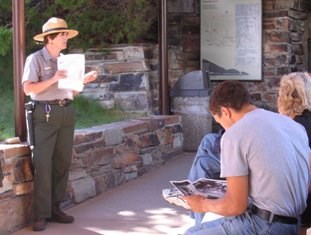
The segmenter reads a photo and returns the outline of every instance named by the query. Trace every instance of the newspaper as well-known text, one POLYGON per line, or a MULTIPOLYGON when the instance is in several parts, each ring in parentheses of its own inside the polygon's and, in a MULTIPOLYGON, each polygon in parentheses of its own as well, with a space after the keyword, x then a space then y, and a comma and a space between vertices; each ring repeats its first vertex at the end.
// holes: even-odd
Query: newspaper
POLYGON ((193 182, 191 182, 188 180, 174 181, 170 181, 171 184, 184 195, 186 196, 191 195, 200 195, 204 196, 208 198, 215 199, 222 197, 226 192, 227 188, 227 184, 225 180, 219 180, 213 179, 201 178, 193 182))
POLYGON ((58 82, 58 88, 61 89, 67 89, 74 90, 80 92, 83 90, 83 82, 85 70, 85 56, 82 54, 66 54, 68 55, 63 55, 59 57, 58 56, 57 63, 58 69, 63 69, 67 70, 67 78, 65 79, 60 79, 58 82))

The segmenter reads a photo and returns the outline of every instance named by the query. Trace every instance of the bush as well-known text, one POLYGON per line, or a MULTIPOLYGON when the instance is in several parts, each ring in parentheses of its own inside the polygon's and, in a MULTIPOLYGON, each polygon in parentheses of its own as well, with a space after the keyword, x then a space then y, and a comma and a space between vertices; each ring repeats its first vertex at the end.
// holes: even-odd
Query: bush
POLYGON ((32 37, 42 31, 42 26, 50 17, 55 16, 65 19, 70 27, 79 31, 79 36, 70 42, 70 48, 99 48, 104 47, 108 44, 131 43, 146 41, 157 41, 157 30, 154 32, 154 25, 157 25, 158 15, 158 11, 154 9, 158 8, 158 1, 154 0, 107 0, 103 1, 99 0, 57 0, 53 1, 31 1, 27 8, 26 20, 27 24, 27 42, 33 43, 26 48, 35 48, 32 37))
POLYGON ((0 119, 0 140, 10 137, 14 136, 14 104, 13 81, 13 74, 12 68, 13 59, 12 58, 12 53, 9 53, 5 56, 0 56, 0 72, 1 76, 0 83, 0 92, 1 96, 0 101, 1 112, 0 119))
POLYGON ((12 34, 12 30, 7 28, 3 27, 0 26, 0 56, 3 56, 7 54, 8 52, 12 47, 12 39, 13 41, 12 34))
MULTIPOLYGON (((33 41, 33 36, 42 32, 42 25, 52 16, 63 18, 66 20, 70 27, 75 29, 80 32, 79 36, 68 45, 72 48, 100 48, 104 47, 108 44, 133 43, 146 42, 158 42, 158 0, 60 0, 25 0, 25 8, 26 46, 27 54, 41 47, 33 41)), ((1 0, 0 9, 0 55, 4 55, 12 48, 12 0, 1 0)))

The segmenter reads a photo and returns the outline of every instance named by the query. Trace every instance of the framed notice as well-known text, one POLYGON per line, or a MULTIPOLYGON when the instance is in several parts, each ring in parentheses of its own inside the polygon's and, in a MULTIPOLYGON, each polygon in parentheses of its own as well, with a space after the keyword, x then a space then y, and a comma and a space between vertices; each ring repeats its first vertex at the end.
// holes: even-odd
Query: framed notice
POLYGON ((201 0, 201 70, 208 71, 211 80, 262 80, 262 0, 201 0))

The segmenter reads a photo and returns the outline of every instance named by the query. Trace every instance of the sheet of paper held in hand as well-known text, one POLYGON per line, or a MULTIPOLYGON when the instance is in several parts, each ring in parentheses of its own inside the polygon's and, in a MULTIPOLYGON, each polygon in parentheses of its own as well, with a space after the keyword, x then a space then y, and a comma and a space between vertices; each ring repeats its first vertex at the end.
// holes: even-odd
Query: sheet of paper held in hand
POLYGON ((186 196, 189 195, 201 195, 213 199, 223 197, 226 192, 227 188, 227 184, 225 180, 211 179, 205 178, 201 178, 193 182, 188 181, 190 180, 170 181, 170 183, 178 189, 182 194, 186 196))
POLYGON ((66 54, 68 55, 63 55, 59 57, 58 56, 57 63, 58 69, 63 69, 67 70, 67 78, 65 79, 60 79, 58 82, 58 88, 61 89, 68 89, 77 91, 81 92, 83 89, 83 81, 85 70, 85 56, 82 54, 66 54))

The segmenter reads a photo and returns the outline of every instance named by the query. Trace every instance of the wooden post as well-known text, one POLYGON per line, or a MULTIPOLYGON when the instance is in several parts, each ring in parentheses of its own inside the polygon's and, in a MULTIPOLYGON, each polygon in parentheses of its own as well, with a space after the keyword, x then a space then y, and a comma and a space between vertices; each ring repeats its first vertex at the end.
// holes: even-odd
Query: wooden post
POLYGON ((160 12, 160 20, 159 24, 160 30, 159 29, 160 37, 160 49, 159 47, 160 53, 160 64, 160 68, 159 75, 160 73, 159 94, 159 100, 160 106, 159 108, 160 114, 164 115, 168 115, 169 113, 169 101, 168 80, 168 64, 167 31, 167 4, 166 0, 159 0, 161 1, 160 12))
POLYGON ((27 137, 27 131, 25 117, 25 110, 24 108, 25 98, 21 81, 22 77, 25 58, 25 15, 24 11, 25 9, 24 5, 24 0, 12 0, 13 24, 13 68, 14 90, 14 105, 15 127, 15 136, 20 137, 21 141, 25 141, 27 137))

